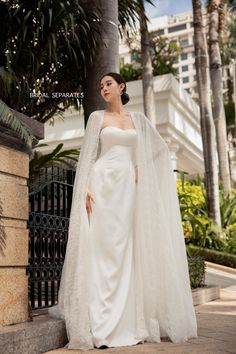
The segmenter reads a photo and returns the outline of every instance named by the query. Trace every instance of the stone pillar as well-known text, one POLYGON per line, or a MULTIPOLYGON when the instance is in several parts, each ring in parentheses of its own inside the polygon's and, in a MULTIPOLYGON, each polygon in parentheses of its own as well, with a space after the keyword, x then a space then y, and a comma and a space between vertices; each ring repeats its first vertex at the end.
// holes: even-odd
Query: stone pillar
POLYGON ((0 324, 7 325, 27 321, 28 319, 28 280, 25 268, 28 263, 28 232, 27 228, 28 212, 28 192, 27 183, 29 163, 29 158, 28 154, 0 145, 0 243, 0 324))
MULTIPOLYGON (((0 325, 9 325, 27 321, 29 320, 28 301, 28 277, 26 274, 26 267, 28 264, 28 231, 27 227, 28 213, 28 190, 27 181, 29 174, 29 151, 24 144, 13 131, 0 125, 0 325)), ((29 118, 20 114, 23 119, 25 124, 26 120, 33 121, 29 118)), ((33 131, 36 123, 34 122, 30 127, 33 131)))

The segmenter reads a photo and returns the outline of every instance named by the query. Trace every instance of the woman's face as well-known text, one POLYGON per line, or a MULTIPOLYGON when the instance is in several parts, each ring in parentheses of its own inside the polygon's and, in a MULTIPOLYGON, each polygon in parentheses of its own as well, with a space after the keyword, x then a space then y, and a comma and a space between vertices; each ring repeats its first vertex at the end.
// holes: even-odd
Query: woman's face
POLYGON ((117 100, 120 96, 120 94, 123 88, 124 88, 124 84, 118 84, 113 77, 109 76, 104 76, 101 81, 100 84, 101 94, 103 98, 106 102, 111 102, 117 100))

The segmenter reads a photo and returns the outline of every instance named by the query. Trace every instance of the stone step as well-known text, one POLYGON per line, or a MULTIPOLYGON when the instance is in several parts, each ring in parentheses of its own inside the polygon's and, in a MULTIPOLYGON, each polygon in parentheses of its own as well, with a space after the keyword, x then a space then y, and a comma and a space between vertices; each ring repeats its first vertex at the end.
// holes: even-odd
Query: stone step
MULTIPOLYGON (((62 320, 54 319, 48 316, 47 309, 41 310, 33 310, 33 321, 7 326, 0 326, 0 333, 1 353, 12 354, 41 354, 57 348, 68 352, 69 350, 62 348, 68 343, 64 321, 62 320)), ((197 305, 210 301, 219 297, 219 286, 208 286, 203 288, 199 288, 192 291, 194 304, 197 305)), ((94 349, 93 352, 95 354, 94 349)))
POLYGON ((5 326, 0 326, 0 352, 8 354, 41 354, 47 351, 57 348, 65 346, 67 342, 67 338, 65 326, 63 320, 54 319, 48 316, 48 314, 42 314, 44 315, 34 316, 33 314, 33 321, 25 322, 13 325, 5 326))

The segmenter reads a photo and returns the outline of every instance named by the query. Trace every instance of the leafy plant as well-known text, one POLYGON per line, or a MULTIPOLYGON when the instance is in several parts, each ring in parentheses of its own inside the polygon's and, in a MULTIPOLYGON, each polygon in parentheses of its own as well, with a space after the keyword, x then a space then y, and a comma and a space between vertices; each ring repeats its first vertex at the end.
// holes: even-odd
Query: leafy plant
MULTIPOLYGON (((74 163, 77 162, 79 154, 80 154, 79 150, 75 149, 65 150, 63 152, 63 144, 59 144, 52 152, 47 154, 43 154, 40 152, 36 150, 33 153, 30 160, 29 167, 29 178, 30 184, 31 182, 36 180, 39 175, 41 169, 46 167, 55 166, 67 165, 69 167, 74 167, 74 163)), ((40 144, 35 147, 40 147, 47 146, 47 144, 40 144)))
POLYGON ((221 228, 218 227, 210 217, 209 219, 206 203, 206 197, 204 189, 202 183, 199 185, 193 184, 189 181, 185 181, 184 185, 182 180, 179 179, 177 182, 177 186, 181 212, 182 218, 182 223, 186 240, 186 244, 191 243, 197 245, 201 247, 205 247, 219 249, 223 249, 225 244, 223 239, 221 237, 221 228))
POLYGON ((227 234, 227 244, 225 248, 225 251, 236 255, 236 224, 232 224, 234 225, 230 226, 227 234))
POLYGON ((182 217, 182 222, 186 244, 192 244, 200 247, 235 253, 236 247, 236 226, 236 190, 232 189, 232 197, 225 197, 222 188, 222 184, 220 184, 220 207, 222 228, 215 224, 211 218, 209 218, 208 213, 206 199, 206 193, 203 180, 199 177, 190 181, 185 180, 182 173, 182 178, 177 180, 177 187, 181 213, 182 217))
MULTIPOLYGON (((153 73, 154 76, 170 73, 177 77, 177 69, 173 66, 180 54, 182 50, 176 43, 169 41, 166 37, 160 36, 155 33, 150 33, 150 43, 152 59, 153 73)), ((140 42, 137 38, 137 34, 126 38, 126 42, 130 50, 132 59, 131 64, 124 64, 128 66, 123 69, 129 68, 129 72, 132 72, 139 75, 139 69, 141 74, 141 55, 140 42)), ((126 74, 125 69, 123 74, 126 74)))
POLYGON ((153 53, 153 60, 152 58, 153 66, 153 72, 154 76, 159 75, 168 74, 166 73, 171 73, 175 76, 177 76, 178 72, 174 65, 182 51, 182 48, 174 41, 169 41, 166 37, 158 35, 151 33, 150 43, 153 53))
POLYGON ((135 68, 132 64, 128 63, 127 64, 121 65, 120 69, 120 73, 127 83, 129 81, 137 80, 141 79, 142 75, 142 73, 141 68, 135 68))
POLYGON ((236 223, 236 197, 225 197, 221 189, 220 191, 220 207, 221 217, 222 227, 226 229, 231 225, 235 223, 236 223))

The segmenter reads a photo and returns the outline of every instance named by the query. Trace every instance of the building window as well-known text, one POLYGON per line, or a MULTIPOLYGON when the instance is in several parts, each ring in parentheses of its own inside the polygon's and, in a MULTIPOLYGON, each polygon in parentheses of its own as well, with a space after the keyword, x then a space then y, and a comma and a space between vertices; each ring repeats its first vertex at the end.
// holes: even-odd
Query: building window
POLYGON ((158 29, 160 30, 153 31, 152 34, 154 36, 160 36, 164 34, 164 29, 158 29))
POLYGON ((171 33, 179 31, 186 29, 186 24, 182 24, 178 25, 168 28, 168 33, 171 33))
POLYGON ((192 57, 195 58, 195 52, 192 52, 192 57))
POLYGON ((173 64, 177 64, 179 62, 178 58, 174 58, 173 60, 173 64))
POLYGON ((120 65, 123 66, 124 64, 124 57, 120 57, 120 65))
POLYGON ((131 62, 134 62, 132 61, 136 62, 140 62, 140 58, 141 59, 139 54, 137 53, 131 53, 131 62))
POLYGON ((187 60, 188 58, 188 53, 182 53, 181 56, 181 60, 187 60))
POLYGON ((188 65, 184 65, 183 67, 182 65, 182 72, 187 72, 188 70, 188 65))
POLYGON ((190 27, 193 27, 193 22, 191 22, 190 25, 190 27))
POLYGON ((188 83, 189 81, 189 77, 183 77, 182 79, 182 83, 188 83))
POLYGON ((177 44, 177 40, 176 39, 172 39, 171 41, 170 39, 170 44, 174 44, 172 45, 176 44, 175 45, 177 44))
POLYGON ((187 38, 185 39, 180 40, 180 46, 184 48, 185 47, 189 45, 189 42, 187 38))

